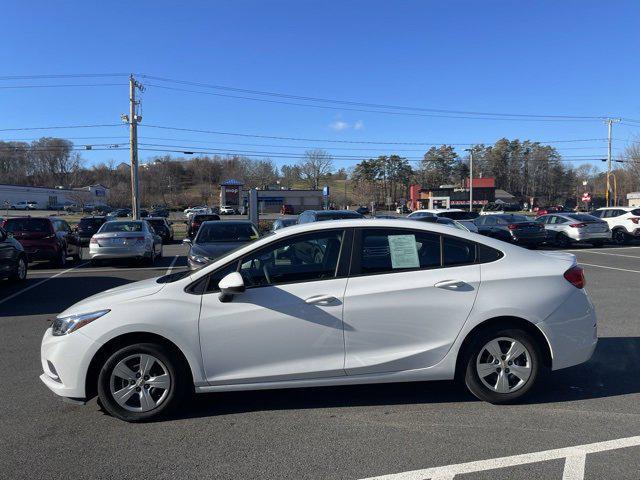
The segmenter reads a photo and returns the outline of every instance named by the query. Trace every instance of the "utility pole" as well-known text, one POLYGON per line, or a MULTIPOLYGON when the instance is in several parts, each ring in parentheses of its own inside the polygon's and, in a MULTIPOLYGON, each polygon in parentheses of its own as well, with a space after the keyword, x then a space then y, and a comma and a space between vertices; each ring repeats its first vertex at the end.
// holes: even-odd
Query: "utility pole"
POLYGON ((136 114, 136 107, 140 102, 135 99, 136 88, 143 92, 143 86, 135 80, 132 73, 129 80, 129 91, 130 103, 129 114, 122 115, 121 118, 130 125, 130 162, 131 180, 132 218, 136 219, 140 219, 139 179, 138 181, 138 156, 137 133, 137 124, 141 121, 142 117, 136 114))
POLYGON ((606 189, 605 198, 606 196, 606 207, 610 206, 610 178, 611 174, 612 152, 612 124, 620 122, 622 120, 619 118, 607 118, 606 122, 608 126, 608 145, 607 166, 606 189))
POLYGON ((473 212, 473 149, 465 149, 465 151, 469 152, 469 166, 470 170, 469 175, 469 212, 473 212))

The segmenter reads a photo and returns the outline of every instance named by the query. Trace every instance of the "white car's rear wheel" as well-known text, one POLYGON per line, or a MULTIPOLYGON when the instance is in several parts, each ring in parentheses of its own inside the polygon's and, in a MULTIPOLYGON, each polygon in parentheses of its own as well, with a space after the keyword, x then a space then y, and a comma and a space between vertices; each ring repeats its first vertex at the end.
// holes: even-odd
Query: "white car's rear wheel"
POLYGON ((525 396, 534 386, 540 374, 542 358, 540 348, 536 341, 528 332, 518 329, 501 329, 484 332, 473 341, 466 358, 465 383, 470 392, 480 399, 492 403, 508 403, 516 401, 525 396))
POLYGON ((148 420, 166 414, 178 404, 183 398, 189 376, 183 364, 172 351, 163 345, 151 343, 141 343, 122 348, 111 355, 104 364, 100 372, 98 382, 98 394, 102 405, 108 413, 123 420, 132 422, 148 420))

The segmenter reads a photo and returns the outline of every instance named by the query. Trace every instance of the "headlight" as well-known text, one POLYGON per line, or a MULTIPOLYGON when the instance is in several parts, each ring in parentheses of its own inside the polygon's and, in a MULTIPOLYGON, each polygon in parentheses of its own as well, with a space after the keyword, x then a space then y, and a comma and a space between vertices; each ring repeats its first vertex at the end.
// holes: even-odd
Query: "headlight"
POLYGON ((86 325, 108 313, 111 311, 107 309, 84 314, 77 314, 64 317, 58 317, 53 321, 52 328, 52 334, 55 336, 60 336, 68 334, 86 325))
POLYGON ((194 255, 189 258, 194 262, 197 263, 205 264, 210 262, 212 260, 207 257, 199 255, 194 255))

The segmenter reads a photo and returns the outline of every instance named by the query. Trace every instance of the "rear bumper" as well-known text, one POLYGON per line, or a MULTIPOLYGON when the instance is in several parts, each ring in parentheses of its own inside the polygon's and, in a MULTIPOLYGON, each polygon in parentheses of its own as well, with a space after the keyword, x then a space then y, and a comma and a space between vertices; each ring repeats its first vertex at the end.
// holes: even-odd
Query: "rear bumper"
POLYGON ((611 233, 609 230, 608 232, 594 233, 585 232, 583 233, 579 232, 568 236, 573 240, 579 242, 588 242, 594 240, 606 241, 611 239, 611 233))
POLYGON ((549 342, 552 358, 552 371, 577 365, 588 361, 592 356, 597 344, 597 320, 594 307, 587 292, 582 289, 578 289, 557 309, 548 318, 537 324, 549 342))
POLYGON ((115 259, 138 258, 148 256, 152 253, 143 246, 138 247, 129 246, 125 247, 101 247, 90 244, 89 258, 93 260, 102 259, 115 259))
POLYGON ((29 262, 40 260, 52 260, 58 258, 58 250, 55 248, 51 248, 47 247, 43 248, 37 247, 25 247, 25 252, 27 256, 29 262))
POLYGON ((545 233, 544 235, 526 236, 513 236, 513 242, 517 244, 529 245, 536 244, 541 244, 547 241, 547 236, 545 233))

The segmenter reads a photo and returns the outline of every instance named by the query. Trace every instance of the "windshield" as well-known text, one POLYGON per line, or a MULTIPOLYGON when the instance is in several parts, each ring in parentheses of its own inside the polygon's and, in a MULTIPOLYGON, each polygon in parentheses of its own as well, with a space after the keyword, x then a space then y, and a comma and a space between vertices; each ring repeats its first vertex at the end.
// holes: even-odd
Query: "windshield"
POLYGON ((252 223, 235 223, 219 221, 214 223, 203 223, 199 230, 194 243, 204 244, 203 243, 250 241, 258 238, 258 233, 252 223))
POLYGON ((143 230, 142 222, 131 221, 127 222, 106 222, 100 229, 98 233, 125 232, 142 232, 143 230))
POLYGON ((51 232, 51 224, 49 220, 37 218, 28 218, 26 219, 8 219, 5 224, 5 231, 10 232, 26 231, 29 232, 40 232, 47 233, 51 232))
POLYGON ((79 226, 83 227, 92 226, 96 226, 100 225, 105 222, 100 219, 84 218, 80 220, 79 225, 79 226))

